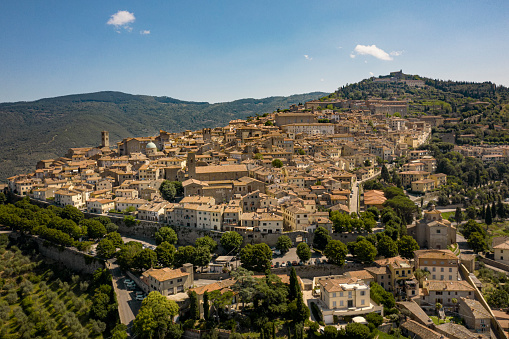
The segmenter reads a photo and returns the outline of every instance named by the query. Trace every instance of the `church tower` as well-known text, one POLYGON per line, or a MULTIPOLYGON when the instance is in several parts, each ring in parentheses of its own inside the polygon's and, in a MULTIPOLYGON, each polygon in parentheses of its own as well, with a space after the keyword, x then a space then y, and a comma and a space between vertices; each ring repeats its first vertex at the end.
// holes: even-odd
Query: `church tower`
POLYGON ((196 156, 195 152, 188 152, 187 159, 187 164, 189 180, 196 177, 196 156))
POLYGON ((110 146, 109 141, 109 132, 107 131, 102 131, 101 133, 102 141, 101 145, 104 149, 104 147, 108 147, 110 146))

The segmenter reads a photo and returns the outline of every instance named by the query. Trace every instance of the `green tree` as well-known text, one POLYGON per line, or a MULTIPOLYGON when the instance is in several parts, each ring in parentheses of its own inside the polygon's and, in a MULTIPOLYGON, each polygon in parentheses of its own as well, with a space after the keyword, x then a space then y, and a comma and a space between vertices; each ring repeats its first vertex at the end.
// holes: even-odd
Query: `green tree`
POLYGON ((190 319, 197 320, 200 318, 199 305, 197 294, 195 291, 188 291, 189 301, 190 299, 189 313, 190 319))
POLYGON ((306 243, 302 242, 298 244, 296 251, 297 255, 302 262, 304 262, 308 261, 311 257, 311 252, 309 247, 306 243))
POLYGON ((158 245, 165 241, 173 245, 177 244, 178 238, 176 233, 172 228, 168 227, 162 227, 157 231, 155 232, 155 236, 156 244, 158 245))
POLYGON ((100 241, 96 247, 97 253, 100 256, 107 259, 112 258, 115 254, 116 250, 115 246, 111 240, 105 238, 100 241))
POLYGON ((290 238, 289 237, 285 235, 280 235, 282 236, 279 236, 276 244, 276 248, 281 251, 282 254, 287 253, 292 246, 292 242, 290 238))
POLYGON ((88 236, 93 239, 98 239, 103 238, 106 234, 106 229, 104 225, 100 222, 96 220, 82 220, 82 225, 86 227, 88 236))
POLYGON ((121 236, 118 232, 111 232, 106 235, 106 239, 110 240, 116 248, 120 248, 123 247, 124 243, 121 236))
POLYGON ((157 257, 156 253, 152 249, 146 248, 147 249, 142 249, 134 258, 134 264, 136 268, 145 270, 151 268, 155 266, 157 261, 157 257))
POLYGON ((469 245, 474 251, 475 252, 479 253, 480 252, 484 252, 488 250, 488 245, 484 236, 477 232, 473 232, 470 236, 467 240, 467 241, 469 245))
POLYGON ((383 236, 378 242, 377 247, 378 254, 383 256, 387 258, 394 257, 398 255, 398 248, 397 244, 394 240, 387 236, 383 236))
POLYGON ((243 267, 249 270, 260 272, 264 272, 271 267, 272 252, 269 246, 263 242, 259 244, 252 245, 250 244, 246 245, 240 252, 240 259, 243 267))
POLYGON ((291 301, 295 300, 301 291, 298 279, 295 268, 293 267, 292 266, 290 273, 289 290, 289 294, 288 296, 291 301))
POLYGON ((460 207, 457 207, 455 211, 455 218, 454 216, 456 223, 457 221, 457 227, 459 227, 459 225, 462 221, 463 217, 462 212, 460 207))
POLYGON ((347 247, 341 241, 337 240, 330 240, 324 250, 324 254, 327 258, 330 261, 335 264, 339 266, 343 266, 344 265, 346 256, 348 253, 347 247))
POLYGON ((123 220, 124 224, 128 227, 133 227, 137 225, 138 223, 138 222, 135 217, 131 215, 126 215, 128 216, 124 216, 123 220))
POLYGON ((307 306, 304 302, 302 292, 298 291, 297 295, 293 301, 288 305, 289 312, 292 320, 296 322, 297 323, 301 323, 308 319, 310 314, 309 308, 307 306))
POLYGON ((177 267, 182 267, 184 264, 189 263, 193 263, 196 255, 196 248, 190 245, 186 246, 182 246, 178 248, 174 258, 174 265, 177 267))
POLYGON ((137 254, 143 249, 141 243, 134 241, 130 241, 124 245, 117 254, 117 261, 123 270, 127 270, 135 267, 134 263, 134 259, 137 254))
POLYGON ((215 241, 209 236, 205 236, 196 239, 195 244, 196 247, 208 247, 210 252, 212 253, 213 252, 217 249, 218 245, 216 241, 215 241))
POLYGON ((429 273, 431 272, 420 269, 418 269, 414 271, 414 275, 415 277, 418 281, 420 286, 422 287, 423 280, 431 274, 429 273))
POLYGON ((182 183, 183 182, 177 181, 172 181, 172 183, 174 186, 176 190, 176 195, 178 196, 182 196, 184 193, 184 189, 182 183))
POLYGON ((385 164, 382 165, 381 174, 381 179, 385 181, 386 182, 390 182, 390 175, 388 170, 385 164))
POLYGON ((206 290, 204 293, 203 300, 203 307, 204 319, 207 321, 211 320, 210 319, 210 309, 209 298, 209 294, 206 290))
POLYGON ((471 219, 467 221, 467 222, 463 227, 462 233, 463 235, 466 239, 470 238, 470 235, 475 232, 482 234, 484 236, 486 235, 486 231, 481 227, 481 225, 474 220, 471 219))
POLYGON ((220 242, 221 246, 225 249, 227 253, 229 253, 235 249, 239 249, 243 242, 243 237, 238 233, 234 231, 229 231, 224 233, 221 237, 220 242))
POLYGON ((178 314, 179 309, 177 304, 173 301, 168 299, 160 294, 159 292, 153 291, 143 300, 142 305, 133 323, 135 333, 141 338, 145 338, 149 339, 156 338, 164 338, 166 334, 172 326, 174 317, 178 314))
POLYGON ((318 250, 323 251, 329 242, 331 238, 329 234, 329 231, 323 227, 320 226, 315 229, 314 233, 313 242, 313 248, 314 248, 318 250))
POLYGON ((159 188, 162 198, 168 201, 173 201, 177 193, 176 188, 174 183, 169 180, 164 180, 161 184, 159 188))
POLYGON ((77 224, 80 224, 81 221, 84 220, 84 213, 75 207, 70 205, 66 205, 60 212, 59 216, 65 219, 69 219, 73 221, 77 224))
POLYGON ((358 323, 350 323, 346 325, 345 329, 346 335, 348 339, 362 339, 369 338, 370 336, 370 329, 365 325, 358 323))
POLYGON ((399 253, 402 257, 410 259, 414 257, 414 251, 419 250, 420 247, 414 238, 408 235, 404 235, 397 241, 398 251, 399 253))
POLYGON ((203 267, 208 265, 210 261, 210 255, 211 257, 210 251, 208 246, 204 246, 202 247, 198 247, 195 249, 195 253, 192 262, 194 266, 199 267, 203 267))
POLYGON ((156 247, 155 251, 157 258, 157 262, 164 267, 169 267, 172 265, 175 255, 176 251, 175 246, 165 241, 160 244, 156 247))
POLYGON ((367 314, 365 318, 368 322, 368 323, 372 324, 376 327, 379 327, 383 322, 383 318, 380 314, 373 312, 368 314, 367 314))
POLYGON ((365 263, 369 263, 373 261, 377 254, 377 250, 375 246, 369 241, 365 239, 364 239, 355 243, 354 249, 355 255, 360 261, 365 263))
POLYGON ((283 162, 279 159, 274 159, 272 162, 272 167, 279 168, 283 167, 283 162))
POLYGON ((414 202, 405 196, 397 196, 393 198, 386 200, 383 205, 385 207, 391 207, 399 216, 403 218, 407 225, 413 222, 414 215, 417 211, 417 207, 414 202))
POLYGON ((491 308, 505 308, 509 307, 509 294, 505 289, 499 288, 497 288, 492 290, 492 292, 488 294, 486 300, 491 308))
POLYGON ((489 204, 488 204, 486 208, 485 215, 485 222, 487 225, 491 225, 493 221, 491 210, 491 208, 489 204))

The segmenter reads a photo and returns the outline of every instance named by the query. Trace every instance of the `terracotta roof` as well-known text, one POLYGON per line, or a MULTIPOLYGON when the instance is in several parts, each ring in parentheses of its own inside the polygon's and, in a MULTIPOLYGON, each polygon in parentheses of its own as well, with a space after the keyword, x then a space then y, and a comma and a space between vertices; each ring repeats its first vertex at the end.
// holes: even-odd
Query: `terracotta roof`
MULTIPOLYGON (((441 339, 443 336, 437 332, 434 331, 427 327, 420 324, 415 321, 411 320, 408 320, 401 324, 401 328, 402 328, 415 335, 422 339, 441 339)), ((413 337, 413 335, 410 336, 413 337)))
POLYGON ((423 282, 423 290, 432 291, 474 291, 474 289, 468 282, 463 280, 459 281, 452 281, 432 280, 428 280, 423 282))
POLYGON ((415 253, 414 254, 417 259, 423 258, 430 259, 451 259, 456 260, 458 259, 451 250, 417 250, 413 252, 415 253))
POLYGON ((198 295, 202 295, 206 292, 210 292, 218 290, 223 291, 227 289, 229 290, 229 286, 230 288, 235 282, 235 280, 230 278, 222 281, 214 282, 214 283, 199 287, 191 289, 191 291, 195 291, 198 295))
POLYGON ((159 281, 165 281, 181 277, 187 276, 191 273, 184 272, 183 270, 179 269, 161 268, 163 269, 150 269, 144 272, 142 276, 148 277, 150 276, 159 281))

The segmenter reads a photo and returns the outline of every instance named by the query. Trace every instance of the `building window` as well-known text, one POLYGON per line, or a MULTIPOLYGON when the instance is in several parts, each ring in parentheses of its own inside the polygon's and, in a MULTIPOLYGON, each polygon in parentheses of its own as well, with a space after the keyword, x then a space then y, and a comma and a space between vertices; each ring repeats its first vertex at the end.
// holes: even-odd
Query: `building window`
POLYGON ((340 302, 340 306, 344 306, 344 302, 342 299, 340 302))
POLYGON ((362 296, 366 295, 365 294, 365 291, 361 291, 360 294, 362 296))
POLYGON ((361 305, 365 305, 365 300, 363 299, 361 299, 361 305))
POLYGON ((333 301, 333 308, 336 308, 336 301, 333 301))

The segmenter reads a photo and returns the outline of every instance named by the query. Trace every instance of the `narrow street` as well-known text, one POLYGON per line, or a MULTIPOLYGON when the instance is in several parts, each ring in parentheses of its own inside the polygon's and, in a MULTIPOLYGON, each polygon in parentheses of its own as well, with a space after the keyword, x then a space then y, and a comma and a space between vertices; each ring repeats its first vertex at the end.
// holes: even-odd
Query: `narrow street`
POLYGON ((121 323, 125 325, 129 328, 134 320, 136 315, 141 307, 141 301, 135 300, 134 295, 135 295, 134 291, 128 291, 124 283, 124 279, 126 278, 122 273, 120 267, 116 264, 116 260, 108 261, 107 266, 112 276, 112 282, 115 293, 117 297, 119 315, 121 323))

